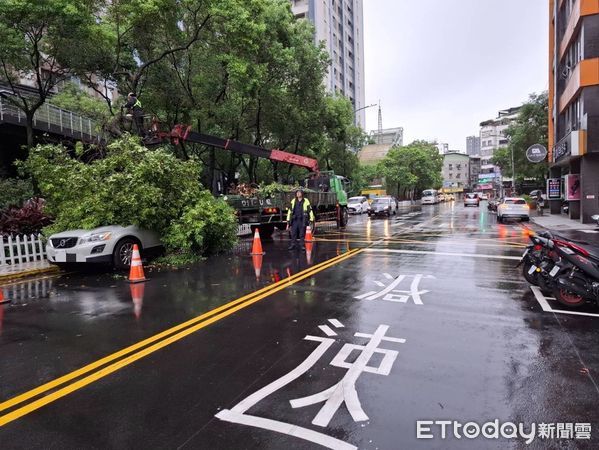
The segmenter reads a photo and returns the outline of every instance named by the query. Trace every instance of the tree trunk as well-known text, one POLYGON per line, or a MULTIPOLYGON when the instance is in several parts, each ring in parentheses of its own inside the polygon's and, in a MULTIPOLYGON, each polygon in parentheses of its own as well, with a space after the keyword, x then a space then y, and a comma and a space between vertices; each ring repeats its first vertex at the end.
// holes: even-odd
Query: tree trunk
POLYGON ((26 126, 27 142, 27 146, 28 150, 32 149, 34 145, 34 137, 33 120, 35 112, 35 111, 31 112, 27 111, 26 114, 26 126))
POLYGON ((215 149, 214 147, 210 147, 209 154, 209 185, 212 193, 215 195, 217 194, 217 187, 215 181, 215 172, 216 158, 215 149))

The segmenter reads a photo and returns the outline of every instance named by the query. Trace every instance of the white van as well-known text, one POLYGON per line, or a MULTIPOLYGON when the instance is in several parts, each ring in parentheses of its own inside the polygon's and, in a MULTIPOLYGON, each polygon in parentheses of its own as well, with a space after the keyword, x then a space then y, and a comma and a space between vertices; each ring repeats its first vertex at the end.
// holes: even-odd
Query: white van
POLYGON ((437 190, 433 189, 427 189, 422 192, 422 197, 421 202, 423 205, 426 204, 436 204, 440 202, 439 194, 437 190))

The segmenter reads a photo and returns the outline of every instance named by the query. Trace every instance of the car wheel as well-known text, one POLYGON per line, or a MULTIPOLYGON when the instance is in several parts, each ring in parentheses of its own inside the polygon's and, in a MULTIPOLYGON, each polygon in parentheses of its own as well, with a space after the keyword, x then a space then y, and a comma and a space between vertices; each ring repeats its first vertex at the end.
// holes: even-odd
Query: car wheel
POLYGON ((138 241, 133 238, 128 237, 120 240, 115 247, 113 253, 113 261, 114 267, 120 270, 128 269, 130 267, 133 247, 136 244, 141 247, 138 241))
POLYGON ((503 221, 503 220, 502 216, 497 215, 499 216, 497 216, 497 221, 498 223, 502 223, 503 221))

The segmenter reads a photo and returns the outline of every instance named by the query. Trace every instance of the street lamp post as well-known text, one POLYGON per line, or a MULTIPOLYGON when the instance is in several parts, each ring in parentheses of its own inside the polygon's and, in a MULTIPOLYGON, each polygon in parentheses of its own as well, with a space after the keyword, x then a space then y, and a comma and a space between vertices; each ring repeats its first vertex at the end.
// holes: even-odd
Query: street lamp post
POLYGON ((368 105, 354 110, 354 114, 362 110, 372 107, 379 106, 376 104, 370 104, 372 105, 368 105))

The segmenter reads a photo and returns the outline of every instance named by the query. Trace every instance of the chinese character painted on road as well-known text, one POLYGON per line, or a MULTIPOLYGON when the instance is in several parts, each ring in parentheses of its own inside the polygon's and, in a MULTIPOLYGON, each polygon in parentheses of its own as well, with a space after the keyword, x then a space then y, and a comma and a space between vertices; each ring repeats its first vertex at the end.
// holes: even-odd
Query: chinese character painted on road
MULTIPOLYGON (((356 382, 364 372, 379 375, 388 375, 398 355, 398 351, 378 348, 383 341, 397 344, 404 343, 405 339, 386 336, 389 326, 380 324, 373 333, 354 333, 355 337, 368 340, 365 344, 359 345, 346 343, 332 360, 329 365, 348 369, 340 381, 327 389, 309 396, 290 400, 291 408, 300 408, 321 403, 323 404, 311 423, 322 428, 326 428, 343 403, 354 421, 365 421, 369 418, 363 409, 356 388, 356 382), (383 355, 377 366, 368 365, 375 354, 383 355), (359 355, 354 362, 347 362, 353 351, 358 351, 359 355)), ((290 372, 247 397, 229 410, 220 411, 215 417, 225 421, 266 429, 290 435, 334 449, 355 449, 355 446, 318 431, 284 422, 247 414, 248 410, 267 397, 294 381, 316 365, 334 343, 337 333, 327 324, 318 326, 327 337, 308 335, 303 339, 320 343, 306 359, 290 372)), ((329 323, 335 328, 345 328, 337 319, 330 319, 329 323)))
POLYGON ((372 300, 381 299, 387 301, 405 303, 411 299, 416 305, 423 305, 421 296, 430 291, 426 290, 420 290, 419 285, 423 278, 434 279, 434 275, 425 275, 421 274, 411 275, 400 275, 395 278, 388 273, 382 273, 387 282, 377 281, 373 282, 378 286, 382 288, 380 291, 371 291, 353 298, 364 300, 372 300), (409 290, 402 290, 398 289, 399 285, 408 277, 412 277, 412 281, 409 290))

